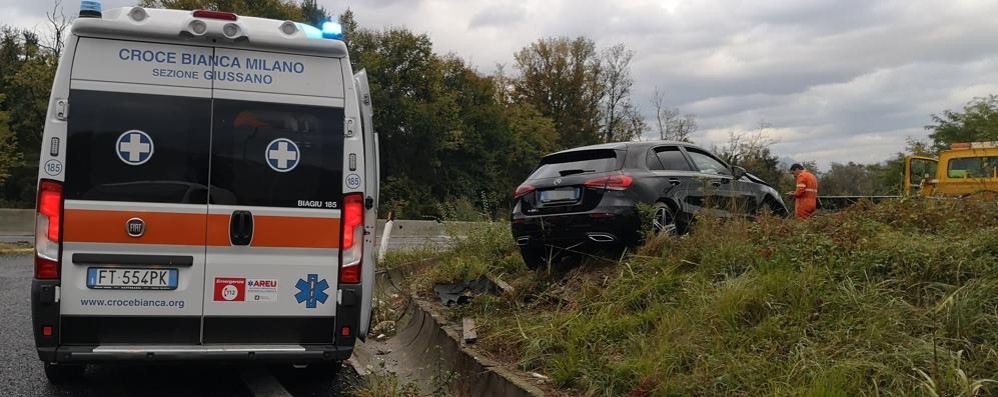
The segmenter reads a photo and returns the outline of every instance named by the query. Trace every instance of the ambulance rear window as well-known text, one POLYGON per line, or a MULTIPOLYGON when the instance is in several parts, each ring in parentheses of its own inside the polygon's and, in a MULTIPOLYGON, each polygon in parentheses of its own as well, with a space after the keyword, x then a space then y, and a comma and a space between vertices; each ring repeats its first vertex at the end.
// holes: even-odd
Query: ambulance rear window
POLYGON ((67 199, 113 201, 203 204, 207 202, 211 116, 211 99, 202 98, 79 90, 72 90, 70 96, 65 193, 67 199))
POLYGON ((339 209, 342 192, 343 136, 344 110, 340 108, 216 99, 214 103, 214 123, 212 135, 211 200, 212 204, 284 207, 339 209))

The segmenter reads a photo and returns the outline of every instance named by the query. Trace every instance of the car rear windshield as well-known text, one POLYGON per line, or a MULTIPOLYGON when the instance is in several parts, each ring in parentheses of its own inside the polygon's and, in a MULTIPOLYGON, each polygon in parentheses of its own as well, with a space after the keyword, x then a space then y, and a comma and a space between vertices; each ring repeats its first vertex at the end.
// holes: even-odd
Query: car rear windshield
POLYGON ((611 149, 599 149, 597 150, 589 150, 575 151, 550 155, 543 158, 540 165, 531 175, 528 179, 538 179, 560 177, 577 174, 599 173, 619 170, 622 165, 623 152, 618 152, 611 149))

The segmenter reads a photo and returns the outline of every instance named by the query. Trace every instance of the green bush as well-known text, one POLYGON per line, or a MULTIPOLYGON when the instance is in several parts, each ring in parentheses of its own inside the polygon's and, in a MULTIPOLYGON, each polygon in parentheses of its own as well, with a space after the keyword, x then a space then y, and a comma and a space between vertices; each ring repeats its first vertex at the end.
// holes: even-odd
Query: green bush
POLYGON ((493 224, 458 244, 455 255, 435 270, 436 278, 472 278, 485 273, 508 275, 520 289, 515 295, 474 300, 467 310, 478 319, 480 345, 497 357, 516 363, 520 368, 545 374, 571 395, 807 395, 811 396, 866 395, 993 395, 998 389, 994 382, 998 366, 998 203, 910 199, 876 205, 866 203, 804 222, 764 217, 755 221, 699 219, 691 236, 652 238, 633 255, 614 266, 584 265, 566 274, 547 277, 523 270, 509 235, 508 225, 493 224))

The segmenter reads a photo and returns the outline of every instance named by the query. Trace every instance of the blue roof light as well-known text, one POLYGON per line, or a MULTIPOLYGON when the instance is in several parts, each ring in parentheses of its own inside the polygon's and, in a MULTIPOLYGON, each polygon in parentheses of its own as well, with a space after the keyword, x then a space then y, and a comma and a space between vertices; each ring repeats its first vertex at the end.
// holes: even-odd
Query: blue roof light
POLYGON ((322 23, 322 29, 320 29, 310 25, 302 23, 297 23, 297 25, 307 38, 312 39, 329 39, 342 40, 343 36, 342 31, 342 27, 337 22, 327 22, 322 23))
POLYGON ((82 0, 80 3, 80 17, 91 17, 100 18, 102 15, 102 6, 100 1, 86 0, 82 0))
POLYGON ((329 39, 342 39, 343 35, 342 27, 338 22, 327 21, 322 24, 322 37, 329 39))
POLYGON ((307 38, 312 39, 323 39, 323 32, 319 29, 313 26, 307 24, 301 23, 297 23, 300 30, 305 34, 307 38))

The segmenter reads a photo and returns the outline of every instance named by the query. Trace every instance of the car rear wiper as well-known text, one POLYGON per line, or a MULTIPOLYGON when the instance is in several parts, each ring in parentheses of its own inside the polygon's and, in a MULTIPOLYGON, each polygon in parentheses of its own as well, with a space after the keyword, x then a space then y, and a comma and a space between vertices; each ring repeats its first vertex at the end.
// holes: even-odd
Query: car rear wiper
POLYGON ((559 172, 561 176, 566 176, 570 175, 586 173, 595 172, 595 170, 572 169, 571 169, 567 170, 560 170, 559 172))

